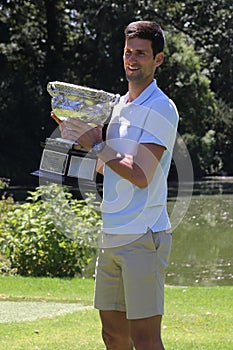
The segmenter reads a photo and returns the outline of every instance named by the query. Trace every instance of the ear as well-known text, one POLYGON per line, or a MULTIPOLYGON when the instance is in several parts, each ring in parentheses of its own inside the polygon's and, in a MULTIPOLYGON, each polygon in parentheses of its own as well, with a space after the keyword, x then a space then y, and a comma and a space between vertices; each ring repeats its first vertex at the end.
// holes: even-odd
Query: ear
POLYGON ((162 52, 158 53, 155 57, 155 64, 156 68, 158 67, 163 63, 164 59, 164 52, 162 52))

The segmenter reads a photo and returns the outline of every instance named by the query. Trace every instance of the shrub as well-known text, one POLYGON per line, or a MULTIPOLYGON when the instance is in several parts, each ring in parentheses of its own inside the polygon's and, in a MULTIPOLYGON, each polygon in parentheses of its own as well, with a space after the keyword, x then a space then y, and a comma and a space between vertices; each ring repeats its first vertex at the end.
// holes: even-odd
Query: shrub
POLYGON ((54 185, 38 187, 35 191, 30 192, 26 202, 21 204, 8 205, 8 210, 0 224, 2 233, 1 244, 1 252, 9 259, 11 268, 18 274, 25 276, 73 277, 77 274, 81 276, 84 269, 95 254, 97 245, 96 241, 101 225, 100 214, 95 210, 94 196, 88 196, 86 200, 74 200, 66 188, 54 185))

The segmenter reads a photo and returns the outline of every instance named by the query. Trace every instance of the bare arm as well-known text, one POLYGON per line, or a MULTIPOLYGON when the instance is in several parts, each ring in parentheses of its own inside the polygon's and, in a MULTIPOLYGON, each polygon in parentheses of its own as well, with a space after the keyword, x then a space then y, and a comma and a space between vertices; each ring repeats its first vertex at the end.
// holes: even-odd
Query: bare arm
POLYGON ((108 166, 114 171, 121 176, 140 188, 145 188, 151 181, 156 170, 158 164, 163 154, 165 147, 157 144, 147 143, 149 144, 139 144, 138 149, 137 155, 134 157, 130 155, 122 155, 118 154, 112 149, 106 145, 104 149, 97 156, 108 166))
POLYGON ((104 175, 104 162, 100 159, 98 158, 96 166, 96 171, 101 174, 104 175))
MULTIPOLYGON (((139 144, 136 156, 133 156, 125 154, 120 154, 107 145, 104 148, 98 155, 99 159, 118 174, 140 188, 145 188, 151 181, 165 149, 165 147, 157 144, 149 143, 139 144)), ((60 129, 62 133, 62 136, 70 140, 77 140, 82 146, 88 150, 90 150, 95 141, 102 141, 102 126, 98 126, 94 128, 80 121, 69 119, 60 124, 60 129)), ((97 165, 97 171, 101 171, 100 162, 97 165)))

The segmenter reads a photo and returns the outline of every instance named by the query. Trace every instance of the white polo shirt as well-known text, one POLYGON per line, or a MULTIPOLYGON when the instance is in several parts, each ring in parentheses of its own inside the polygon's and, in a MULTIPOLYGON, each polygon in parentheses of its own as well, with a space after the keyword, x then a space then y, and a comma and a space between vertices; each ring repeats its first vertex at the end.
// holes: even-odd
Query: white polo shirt
POLYGON ((107 234, 126 235, 134 235, 146 233, 149 228, 154 232, 170 229, 170 222, 168 216, 166 207, 167 199, 167 178, 171 162, 173 149, 176 136, 178 121, 178 113, 174 104, 158 87, 155 79, 141 94, 140 96, 131 103, 126 103, 127 99, 127 95, 123 96, 120 103, 114 107, 112 117, 107 131, 106 140, 107 144, 117 152, 123 155, 125 154, 136 155, 138 144, 153 143, 162 145, 166 148, 150 184, 145 188, 140 188, 123 178, 112 170, 106 164, 104 171, 103 196, 103 201, 101 207, 103 223, 103 232, 107 234))

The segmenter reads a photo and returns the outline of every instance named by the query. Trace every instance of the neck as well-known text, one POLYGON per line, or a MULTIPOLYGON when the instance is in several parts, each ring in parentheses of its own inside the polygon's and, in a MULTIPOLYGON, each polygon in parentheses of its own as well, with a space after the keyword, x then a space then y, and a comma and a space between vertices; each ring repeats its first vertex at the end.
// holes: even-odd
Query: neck
POLYGON ((143 85, 142 84, 138 84, 135 82, 129 81, 128 86, 128 102, 131 102, 137 98, 152 82, 153 80, 143 85))

